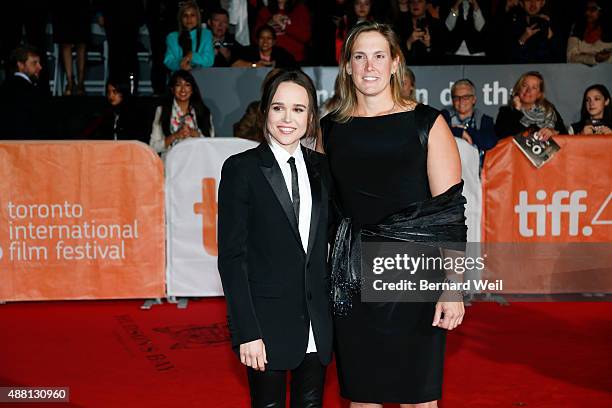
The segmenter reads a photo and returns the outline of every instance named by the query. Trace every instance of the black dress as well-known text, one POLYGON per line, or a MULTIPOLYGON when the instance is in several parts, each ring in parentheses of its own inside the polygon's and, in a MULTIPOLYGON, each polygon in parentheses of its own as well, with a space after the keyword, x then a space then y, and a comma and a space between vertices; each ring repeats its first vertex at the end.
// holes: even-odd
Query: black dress
MULTIPOLYGON (((357 295, 348 316, 335 318, 337 364, 341 395, 351 401, 375 403, 419 403, 440 399, 445 345, 445 330, 432 326, 435 303, 362 303, 357 295)), ((416 127, 419 122, 428 133, 440 112, 425 105, 417 105, 416 110, 368 118, 355 117, 343 124, 324 118, 322 122, 324 146, 329 159, 336 195, 335 199, 344 217, 351 217, 353 225, 376 224, 387 216, 407 207, 411 203, 431 198, 427 174, 427 153, 420 140, 416 127)))
POLYGON ((61 1, 53 2, 52 9, 53 37, 55 43, 64 44, 73 44, 88 43, 90 37, 91 25, 91 13, 89 1, 77 0, 63 0, 61 1))

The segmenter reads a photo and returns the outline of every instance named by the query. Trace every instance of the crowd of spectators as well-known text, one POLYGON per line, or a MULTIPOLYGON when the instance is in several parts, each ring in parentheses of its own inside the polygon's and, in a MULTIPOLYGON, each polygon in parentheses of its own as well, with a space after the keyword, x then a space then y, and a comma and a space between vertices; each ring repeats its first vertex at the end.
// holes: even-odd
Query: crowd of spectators
MULTIPOLYGON (((217 67, 293 67, 301 65, 336 65, 342 42, 350 29, 361 21, 373 19, 387 21, 395 27, 409 65, 478 62, 559 62, 567 60, 591 65, 612 61, 612 47, 609 16, 604 8, 610 5, 602 0, 582 0, 566 3, 541 0, 388 0, 234 0, 166 1, 162 0, 70 1, 52 6, 41 0, 35 0, 28 6, 15 4, 3 5, 3 18, 11 14, 18 23, 2 26, 2 54, 7 70, 6 80, 0 88, 1 100, 18 102, 2 110, 4 130, 14 138, 35 138, 46 133, 40 126, 44 125, 46 88, 45 47, 36 28, 50 15, 53 26, 53 40, 59 44, 67 75, 65 95, 83 94, 85 49, 91 21, 105 28, 109 46, 109 79, 106 86, 107 106, 88 123, 82 137, 127 138, 142 128, 132 96, 137 94, 136 53, 139 27, 146 23, 151 37, 153 87, 162 102, 157 108, 151 127, 150 144, 161 154, 186 137, 214 137, 212 117, 190 72, 194 68, 217 67), (21 40, 10 30, 17 30, 36 46, 19 46, 6 55, 7 47, 21 40), (561 9, 578 11, 574 22, 561 9), (235 28, 249 25, 253 33, 239 33, 235 28), (76 79, 73 74, 73 49, 76 56, 76 79)), ((602 85, 591 86, 584 92, 580 121, 567 128, 556 108, 545 97, 544 78, 537 72, 527 72, 518 79, 507 106, 501 107, 495 120, 475 109, 477 99, 474 85, 468 78, 456 81, 451 90, 452 106, 442 112, 454 134, 472 144, 483 154, 501 138, 535 128, 544 140, 559 133, 591 134, 611 133, 612 123, 609 91, 602 85)), ((247 110, 250 119, 236 125, 237 136, 261 140, 262 135, 249 133, 257 107, 253 103, 247 110)), ((403 93, 415 100, 416 80, 412 71, 407 71, 403 93)), ((337 95, 322 106, 329 112, 337 101, 337 95)))
MULTIPOLYGON (((86 51, 92 24, 97 24, 105 33, 109 48, 109 77, 132 81, 137 89, 139 72, 137 56, 140 26, 147 26, 150 40, 152 86, 155 94, 163 94, 169 74, 177 70, 199 67, 238 65, 279 66, 294 64, 317 66, 336 65, 342 42, 348 31, 360 21, 374 19, 392 24, 400 39, 408 65, 449 64, 579 62, 591 65, 612 61, 611 3, 604 0, 241 0, 208 0, 190 1, 168 0, 67 0, 59 2, 32 0, 28 2, 7 2, 0 5, 0 57, 7 66, 9 53, 22 42, 35 46, 43 57, 49 49, 46 26, 52 22, 53 41, 60 46, 60 55, 66 74, 65 95, 83 94, 86 51), (275 59, 261 50, 262 32, 268 43, 273 42, 275 59), (76 79, 73 67, 73 50, 76 56, 76 79)), ((46 81, 49 70, 43 69, 41 81, 46 81)), ((41 58, 41 64, 45 69, 46 59, 41 58)))
MULTIPOLYGON (((513 87, 508 105, 500 107, 496 120, 476 109, 477 93, 474 84, 467 78, 456 80, 451 88, 452 105, 441 112, 455 136, 463 139, 478 149, 482 154, 494 146, 500 138, 535 131, 545 140, 557 134, 612 134, 612 109, 609 90, 603 85, 597 84, 588 87, 584 92, 580 109, 580 120, 567 128, 560 114, 553 104, 546 99, 544 78, 538 71, 529 71, 520 76, 513 87)), ((10 55, 13 73, 0 86, 0 99, 5 107, 0 111, 0 120, 3 125, 3 138, 26 139, 46 138, 49 102, 38 83, 42 69, 40 54, 35 48, 27 45, 18 47, 10 55)), ((163 155, 175 144, 188 137, 215 137, 212 114, 203 101, 201 92, 192 74, 187 69, 179 69, 172 74, 160 105, 156 109, 150 139, 151 146, 159 153, 163 155)), ((85 138, 110 138, 115 140, 133 138, 141 124, 136 118, 139 114, 138 109, 132 102, 134 97, 129 83, 112 79, 107 82, 106 89, 107 108, 93 119, 81 134, 85 138)), ((262 140, 262 134, 251 134, 257 113, 257 103, 252 103, 247 109, 245 119, 234 126, 235 136, 255 140, 262 140)), ((416 79, 413 72, 407 67, 402 92, 404 97, 415 100, 416 79)), ((339 97, 338 91, 322 107, 321 116, 334 109, 339 97)))

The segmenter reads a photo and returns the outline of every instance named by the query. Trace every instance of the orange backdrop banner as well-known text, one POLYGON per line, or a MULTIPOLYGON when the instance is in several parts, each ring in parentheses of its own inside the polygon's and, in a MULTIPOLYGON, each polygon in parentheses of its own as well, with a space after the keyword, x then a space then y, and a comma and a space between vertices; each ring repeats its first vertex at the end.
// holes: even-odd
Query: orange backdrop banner
POLYGON ((148 146, 138 142, 89 141, 85 142, 0 142, 0 300, 16 301, 27 300, 147 298, 165 296, 165 236, 163 163, 148 146))
POLYGON ((487 269, 495 278, 504 279, 504 291, 518 293, 612 292, 612 150, 612 136, 556 136, 555 139, 561 148, 551 160, 537 170, 508 137, 486 155, 482 176, 483 182, 483 235, 487 256, 487 269))

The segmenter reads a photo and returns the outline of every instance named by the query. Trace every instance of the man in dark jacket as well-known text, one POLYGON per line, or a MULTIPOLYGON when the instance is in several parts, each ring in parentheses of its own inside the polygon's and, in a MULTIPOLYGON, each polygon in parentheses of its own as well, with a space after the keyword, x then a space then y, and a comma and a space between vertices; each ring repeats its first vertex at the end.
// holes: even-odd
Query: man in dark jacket
POLYGON ((48 104, 47 94, 39 88, 38 82, 42 69, 40 57, 38 51, 31 46, 25 45, 15 49, 11 54, 10 58, 14 73, 10 74, 0 88, 0 102, 3 107, 0 111, 0 139, 44 139, 50 136, 48 130, 49 124, 47 116, 48 104))
POLYGON ((208 23, 213 35, 213 41, 215 56, 214 67, 229 67, 232 63, 238 59, 240 51, 242 47, 236 40, 234 36, 228 32, 229 22, 229 13, 224 9, 220 8, 212 11, 211 16, 208 23))
POLYGON ((546 0, 520 0, 518 6, 510 10, 506 15, 504 25, 504 51, 506 55, 507 62, 516 63, 541 63, 564 62, 563 53, 559 46, 560 40, 556 34, 557 28, 554 21, 547 15, 543 13, 546 0))

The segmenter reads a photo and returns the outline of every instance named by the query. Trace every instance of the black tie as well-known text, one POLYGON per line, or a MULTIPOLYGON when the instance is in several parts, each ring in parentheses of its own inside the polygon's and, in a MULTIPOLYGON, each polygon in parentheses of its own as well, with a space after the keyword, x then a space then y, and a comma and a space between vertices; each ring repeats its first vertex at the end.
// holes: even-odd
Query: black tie
POLYGON ((299 220, 300 198, 299 192, 298 177, 297 168, 295 164, 295 158, 291 156, 288 160, 291 170, 292 197, 294 210, 298 224, 299 224, 299 220))

